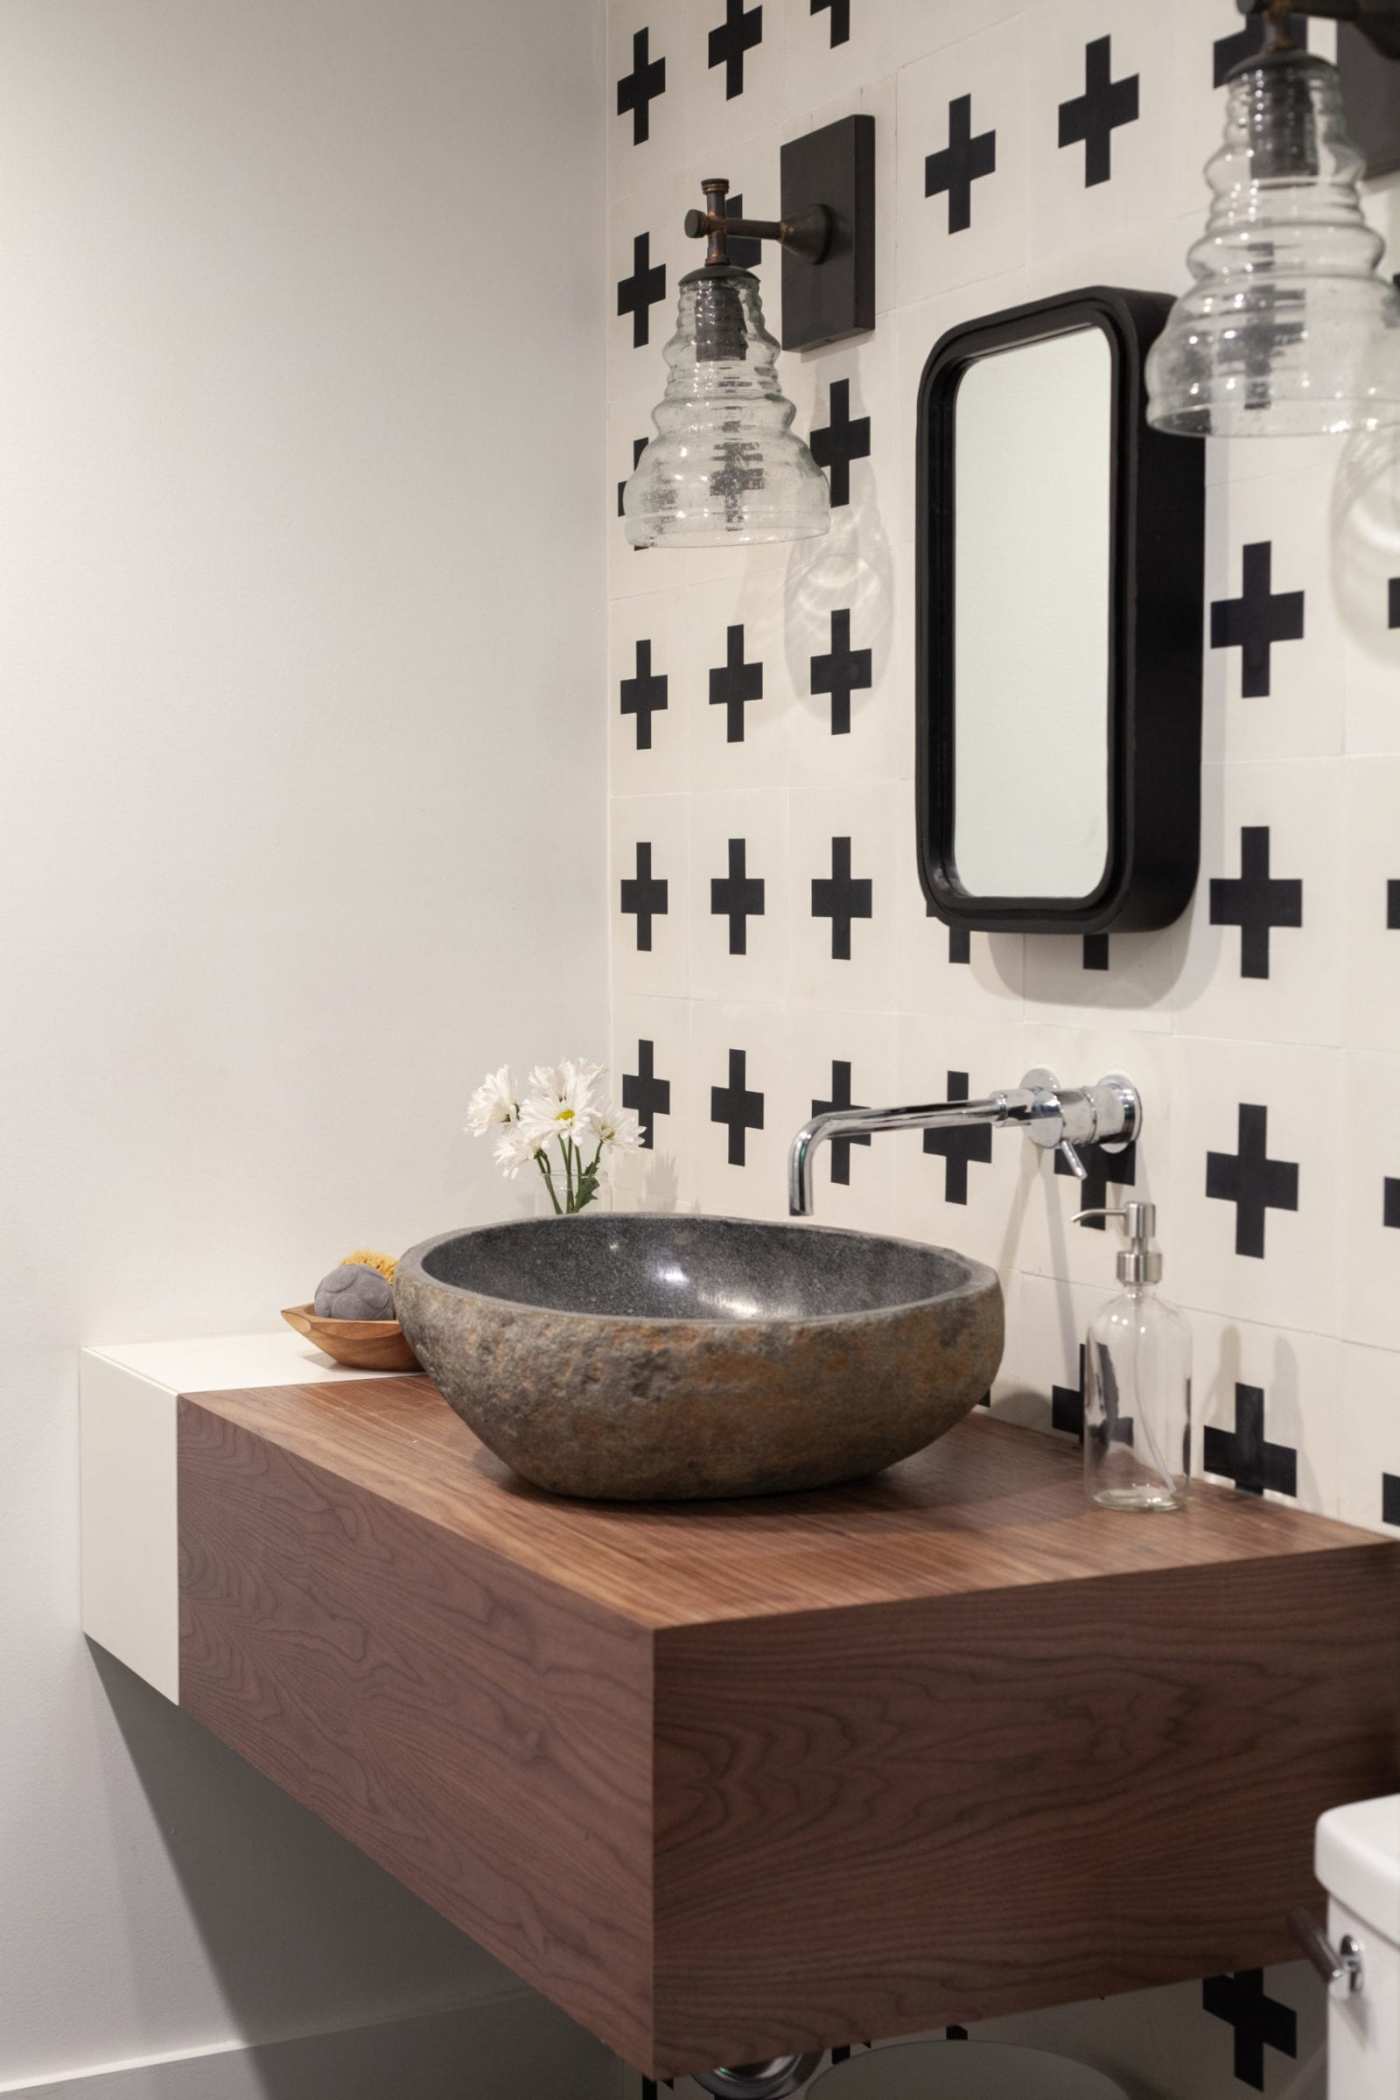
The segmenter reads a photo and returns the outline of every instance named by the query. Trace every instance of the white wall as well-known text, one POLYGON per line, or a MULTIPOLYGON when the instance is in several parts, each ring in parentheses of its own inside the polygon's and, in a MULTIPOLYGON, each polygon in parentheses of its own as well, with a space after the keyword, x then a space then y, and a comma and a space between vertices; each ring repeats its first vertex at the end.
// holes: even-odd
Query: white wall
POLYGON ((353 1243, 390 1246, 501 1207, 502 1190, 459 1131, 466 1095, 487 1062, 603 1050, 603 905, 601 119, 600 8, 561 0, 6 0, 0 29, 0 1455, 0 2086, 103 2061, 452 2003, 501 1981, 486 1959, 183 1720, 89 1654, 77 1631, 74 1412, 76 1343, 267 1326, 353 1243))

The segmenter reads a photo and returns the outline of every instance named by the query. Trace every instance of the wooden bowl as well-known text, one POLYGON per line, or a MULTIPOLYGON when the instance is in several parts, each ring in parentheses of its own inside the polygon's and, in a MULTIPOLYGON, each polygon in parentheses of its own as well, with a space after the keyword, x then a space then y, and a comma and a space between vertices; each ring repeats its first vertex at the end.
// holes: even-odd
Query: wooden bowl
POLYGON ((422 1368, 397 1319, 365 1320, 325 1318, 315 1315, 313 1303, 283 1309, 282 1316, 289 1326, 309 1339, 328 1356, 348 1368, 392 1372, 417 1371, 422 1368))

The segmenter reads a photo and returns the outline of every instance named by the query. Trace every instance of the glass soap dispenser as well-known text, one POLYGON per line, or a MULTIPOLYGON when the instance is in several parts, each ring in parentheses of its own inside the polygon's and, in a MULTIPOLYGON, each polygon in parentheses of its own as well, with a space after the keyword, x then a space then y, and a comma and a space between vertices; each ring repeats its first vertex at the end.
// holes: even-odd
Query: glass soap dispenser
POLYGON ((1188 1493, 1191 1443, 1191 1333, 1184 1316, 1158 1293, 1163 1257, 1154 1244, 1157 1208, 1151 1202, 1133 1200, 1116 1209, 1089 1209, 1077 1214, 1075 1223, 1097 1218, 1122 1220, 1126 1239, 1116 1258, 1118 1280, 1124 1288, 1094 1316, 1087 1333, 1084 1368, 1084 1453, 1086 1493, 1096 1502, 1117 1510, 1164 1511, 1183 1507, 1188 1493))

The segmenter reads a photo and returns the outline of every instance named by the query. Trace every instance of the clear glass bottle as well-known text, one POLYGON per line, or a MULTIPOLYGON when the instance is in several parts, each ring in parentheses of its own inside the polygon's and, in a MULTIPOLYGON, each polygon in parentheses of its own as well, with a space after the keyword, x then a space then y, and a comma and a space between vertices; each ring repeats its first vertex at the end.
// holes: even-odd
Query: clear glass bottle
POLYGON ((1156 1226, 1155 1204, 1131 1200, 1120 1209, 1089 1210, 1077 1217, 1121 1218, 1127 1237, 1117 1256, 1117 1276, 1124 1289, 1093 1317, 1085 1340, 1084 1453, 1086 1491, 1095 1502, 1122 1511, 1165 1511, 1183 1508, 1188 1492, 1191 1452, 1191 1331, 1183 1315, 1157 1292, 1163 1260, 1153 1242, 1156 1226))

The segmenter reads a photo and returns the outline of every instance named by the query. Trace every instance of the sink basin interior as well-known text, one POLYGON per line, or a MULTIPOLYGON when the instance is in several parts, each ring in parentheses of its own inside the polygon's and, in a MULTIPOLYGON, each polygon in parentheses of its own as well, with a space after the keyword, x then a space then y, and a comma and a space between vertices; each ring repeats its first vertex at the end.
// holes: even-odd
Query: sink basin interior
POLYGON ((432 1279, 489 1297, 556 1311, 649 1319, 708 1320, 807 1319, 872 1311, 944 1297, 969 1281, 969 1270, 949 1252, 893 1239, 829 1229, 709 1217, 601 1214, 591 1217, 521 1221, 454 1237, 425 1254, 423 1268, 432 1279))

